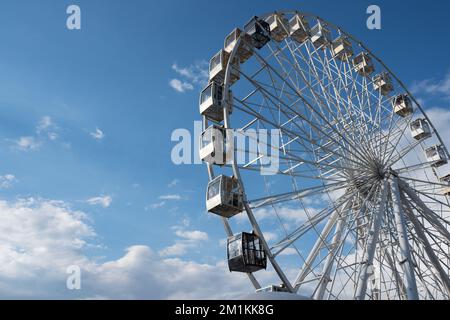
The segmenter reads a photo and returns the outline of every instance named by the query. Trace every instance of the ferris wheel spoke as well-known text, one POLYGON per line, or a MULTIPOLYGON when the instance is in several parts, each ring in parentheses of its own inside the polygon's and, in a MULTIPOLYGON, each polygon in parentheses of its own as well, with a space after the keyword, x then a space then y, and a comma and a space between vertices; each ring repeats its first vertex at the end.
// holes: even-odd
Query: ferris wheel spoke
MULTIPOLYGON (((316 106, 320 107, 321 113, 324 118, 328 115, 333 116, 333 121, 339 124, 341 123, 340 119, 345 119, 342 114, 334 115, 331 109, 330 99, 321 99, 321 94, 314 90, 312 86, 308 86, 308 88, 312 94, 315 101, 316 106), (326 107, 328 112, 326 115, 322 108, 322 106, 326 107)), ((313 64, 311 64, 315 72, 314 75, 316 78, 317 83, 320 87, 322 91, 326 98, 330 98, 327 91, 321 81, 313 64)), ((302 80, 307 84, 305 73, 301 68, 299 63, 295 56, 296 55, 292 55, 295 63, 291 66, 297 69, 302 77, 302 80)), ((348 126, 345 125, 340 129, 346 132, 348 126)), ((283 66, 278 58, 278 62, 282 68, 283 66)), ((299 88, 297 86, 296 90, 300 92, 299 88)), ((347 136, 351 136, 347 131, 347 136)), ((289 61, 289 63, 293 63, 289 61)), ((337 106, 336 104, 333 105, 337 106)))
MULTIPOLYGON (((322 161, 318 161, 318 162, 302 158, 296 156, 292 153, 285 150, 281 150, 288 156, 277 156, 282 160, 291 160, 296 161, 296 165, 300 163, 302 164, 304 163, 312 165, 316 167, 323 167, 342 170, 343 169, 357 171, 363 171, 362 169, 346 167, 339 165, 334 164, 335 161, 330 162, 322 161)), ((240 149, 236 149, 237 152, 246 152, 251 155, 253 154, 256 157, 243 167, 247 167, 251 164, 260 159, 264 157, 264 155, 260 155, 259 151, 248 151, 240 149)), ((254 142, 261 147, 261 142, 256 138, 249 135, 245 135, 249 140, 254 142)), ((268 149, 274 150, 278 152, 283 146, 280 148, 276 148, 268 144, 264 144, 262 147, 267 150, 268 149)), ((295 134, 289 130, 289 136, 295 136, 290 142, 293 142, 297 140, 295 134)), ((277 125, 272 123, 272 125, 276 127, 281 131, 287 131, 281 127, 277 125)), ((267 122, 268 120, 263 119, 267 122)))
MULTIPOLYGON (((435 162, 423 162, 421 163, 420 163, 404 167, 396 168, 395 171, 399 175, 411 173, 415 171, 426 169, 434 168, 435 162)), ((442 184, 438 183, 434 183, 429 181, 422 181, 424 182, 433 184, 438 185, 442 185, 440 186, 446 187, 447 185, 442 184)), ((404 176, 400 176, 404 179, 414 180, 414 179, 404 176)))
POLYGON ((422 226, 414 214, 411 208, 406 200, 404 196, 402 198, 406 213, 409 219, 413 225, 416 233, 422 244, 427 255, 436 271, 437 271, 446 291, 447 296, 450 296, 450 279, 447 273, 443 269, 438 258, 435 254, 423 230, 422 226))
MULTIPOLYGON (((289 109, 303 120, 309 123, 314 130, 323 134, 329 138, 331 140, 337 145, 348 152, 352 153, 351 152, 350 150, 346 148, 335 139, 326 134, 320 127, 315 124, 310 123, 310 122, 301 115, 299 114, 295 111, 291 109, 289 109)), ((262 92, 263 92, 272 98, 279 101, 279 103, 280 103, 286 107, 288 107, 285 103, 274 96, 269 92, 265 91, 264 88, 260 88, 262 92)), ((317 142, 314 141, 314 144, 318 146, 318 147, 331 152, 336 153, 334 150, 325 147, 317 142)), ((268 123, 281 130, 288 131, 286 128, 280 128, 278 125, 267 119, 263 120, 268 123)), ((349 158, 339 153, 338 155, 342 158, 344 158, 352 162, 355 162, 355 160, 349 158)), ((306 135, 306 137, 301 137, 305 139, 306 139, 308 133, 304 132, 303 135, 306 135)), ((258 116, 255 112, 254 116, 258 116)), ((357 158, 358 160, 362 160, 358 157, 357 158)), ((251 82, 251 79, 248 80, 251 82)), ((244 103, 241 104, 245 105, 244 103)))
MULTIPOLYGON (((442 218, 435 214, 435 212, 428 208, 421 198, 416 194, 417 190, 411 189, 405 182, 401 182, 400 186, 403 192, 404 191, 415 204, 420 208, 423 215, 422 216, 446 238, 448 243, 450 244, 450 233, 447 229, 441 222, 443 219, 444 223, 450 224, 442 218)), ((432 199, 436 201, 438 200, 432 199)), ((424 195, 427 197, 429 196, 424 195)))
POLYGON ((326 185, 314 186, 315 187, 306 188, 302 190, 298 190, 291 192, 279 194, 274 194, 269 196, 248 201, 252 208, 259 208, 268 205, 291 201, 312 196, 326 192, 335 191, 339 190, 345 187, 345 182, 339 182, 326 185))
POLYGON ((330 280, 330 275, 335 258, 335 256, 341 246, 341 239, 345 222, 344 218, 340 218, 336 225, 335 233, 332 239, 331 248, 328 253, 324 263, 322 271, 322 275, 319 281, 318 287, 317 287, 314 295, 314 299, 319 300, 323 299, 324 294, 330 280))
MULTIPOLYGON (((292 172, 285 172, 278 170, 263 169, 267 175, 277 175, 288 176, 310 180, 328 181, 333 182, 340 182, 343 180, 341 179, 333 178, 329 178, 318 175, 314 176, 305 175, 300 173, 292 172)), ((236 167, 240 170, 246 170, 254 172, 261 172, 261 168, 259 167, 245 167, 241 165, 237 165, 236 167)), ((227 164, 222 167, 233 167, 229 164, 227 164)))
MULTIPOLYGON (((322 95, 315 90, 313 88, 315 84, 320 85, 322 92, 326 95, 328 91, 324 90, 325 86, 323 86, 321 81, 318 76, 316 71, 315 75, 316 83, 311 85, 307 86, 307 90, 308 88, 312 94, 316 104, 318 107, 325 106, 328 102, 327 109, 331 111, 331 106, 328 100, 321 99, 320 96, 322 95)), ((303 82, 307 84, 305 72, 301 67, 299 62, 296 58, 292 53, 292 49, 290 49, 292 55, 294 60, 294 65, 286 57, 285 61, 287 61, 291 64, 291 68, 295 68, 301 74, 303 82)), ((327 115, 331 115, 337 124, 337 119, 332 112, 327 115)), ((326 116, 325 111, 321 110, 323 116, 326 116)), ((280 59, 277 59, 281 67, 282 65, 280 59)), ((295 88, 299 91, 303 91, 298 88, 298 86, 295 88)), ((343 117, 342 112, 339 116, 343 117)), ((347 129, 344 126, 343 130, 347 129)))
POLYGON ((286 248, 296 241, 306 233, 317 225, 321 222, 327 217, 335 211, 339 210, 349 199, 351 199, 354 194, 349 195, 344 195, 321 211, 313 216, 308 218, 302 225, 274 245, 273 245, 271 250, 281 247, 275 254, 276 256, 280 253, 286 248))
MULTIPOLYGON (((341 138, 344 144, 352 147, 351 149, 347 148, 342 144, 328 136, 332 140, 338 145, 339 145, 345 149, 351 154, 364 163, 364 157, 362 158, 359 150, 353 145, 349 143, 348 139, 342 135, 339 131, 335 129, 325 117, 319 112, 307 101, 302 98, 302 100, 305 105, 312 113, 318 121, 319 119, 329 127, 336 134, 341 138), (359 152, 359 155, 355 154, 359 152)), ((263 63, 267 65, 268 69, 269 69, 279 78, 283 80, 283 76, 269 64, 257 53, 254 53, 263 63)), ((303 119, 310 124, 310 126, 314 128, 319 132, 326 135, 323 131, 318 123, 313 123, 307 119, 303 119)), ((299 97, 302 97, 301 92, 298 92, 298 89, 292 87, 291 83, 287 83, 291 90, 298 93, 299 97)), ((278 100, 282 105, 286 107, 286 104, 282 101, 278 100)), ((272 93, 266 92, 270 95, 272 93)), ((248 77, 244 75, 246 78, 248 77)), ((273 98, 277 99, 276 97, 273 98)))
MULTIPOLYGON (((261 120, 277 129, 278 129, 294 139, 295 143, 300 143, 301 140, 309 141, 305 138, 306 132, 299 132, 299 133, 285 127, 283 127, 266 118, 254 111, 245 104, 241 102, 242 105, 248 108, 242 108, 239 106, 235 106, 235 108, 247 113, 253 116, 257 117, 261 120), (296 139, 297 137, 302 139, 296 139)), ((355 160, 351 159, 332 149, 320 144, 319 142, 314 141, 314 145, 330 153, 335 154, 341 158, 347 159, 348 161, 355 162, 355 160)), ((301 146, 306 147, 302 143, 301 146)), ((352 169, 355 170, 357 169, 352 169)))
MULTIPOLYGON (((329 294, 331 295, 335 286, 336 281, 337 277, 342 278, 342 272, 345 272, 346 281, 342 284, 341 289, 334 297, 338 297, 345 289, 348 284, 351 283, 356 287, 357 282, 356 278, 359 270, 356 266, 361 266, 361 262, 358 262, 358 241, 353 241, 353 245, 347 249, 347 254, 342 253, 344 249, 344 245, 347 241, 347 239, 350 235, 355 234, 352 236, 356 239, 358 236, 354 229, 355 222, 364 217, 368 209, 366 202, 370 199, 372 199, 372 195, 376 194, 375 189, 372 189, 369 195, 363 203, 362 207, 358 211, 358 213, 354 219, 348 224, 346 232, 341 243, 340 254, 340 258, 336 259, 336 265, 333 276, 331 278, 332 287, 329 290, 329 294), (348 259, 349 255, 353 254, 355 260, 352 264, 348 259), (350 273, 347 271, 350 267, 352 269, 350 273)), ((366 236, 370 234, 369 231, 365 231, 366 236)))
POLYGON ((318 240, 317 240, 303 264, 302 268, 300 272, 297 276, 295 280, 293 285, 296 292, 298 292, 299 288, 303 284, 306 277, 310 272, 314 272, 315 267, 312 264, 316 258, 321 248, 325 243, 325 239, 327 239, 339 216, 339 211, 334 209, 332 214, 329 218, 320 235, 318 240))
MULTIPOLYGON (((303 282, 309 273, 313 271, 313 268, 311 267, 312 263, 316 258, 322 246, 322 244, 329 234, 336 221, 339 214, 339 211, 336 210, 334 214, 330 219, 327 224, 324 228, 320 237, 316 242, 299 274, 298 274, 294 283, 294 288, 298 291, 303 282)), ((358 213, 354 219, 346 223, 344 219, 344 224, 348 224, 347 229, 348 230, 344 236, 341 244, 337 246, 336 251, 344 243, 354 224, 357 219, 363 215, 366 210, 366 204, 372 196, 375 191, 376 187, 373 185, 367 196, 362 203, 361 207, 358 213)), ((354 198, 350 198, 350 199, 346 207, 341 211, 346 211, 350 209, 349 205, 354 204, 354 198)), ((339 239, 335 238, 336 242, 339 239)), ((328 264, 332 262, 329 260, 328 264)), ((354 197, 357 195, 354 193, 354 197)), ((323 293, 321 290, 321 296, 323 293)))
MULTIPOLYGON (((317 60, 322 66, 322 73, 326 76, 329 81, 328 86, 332 86, 334 90, 334 98, 336 101, 335 107, 339 107, 342 105, 346 107, 347 104, 339 94, 337 89, 335 85, 336 80, 332 77, 331 72, 332 68, 329 68, 329 60, 323 59, 328 61, 328 66, 325 66, 325 62, 317 55, 317 60), (324 71, 327 70, 327 72, 324 71)), ((321 85, 322 90, 324 95, 328 97, 331 100, 333 100, 333 96, 327 92, 326 87, 321 83, 324 82, 319 79, 318 70, 312 59, 314 57, 311 55, 309 50, 307 50, 309 54, 307 55, 310 57, 308 62, 301 52, 299 52, 301 56, 305 63, 309 63, 314 71, 317 80, 321 85)), ((350 126, 352 125, 346 121, 346 117, 341 112, 340 108, 336 108, 340 111, 338 115, 344 120, 345 124, 342 128, 345 132, 349 128, 361 128, 357 125, 350 126)), ((349 117, 353 122, 352 113, 346 108, 347 113, 349 117)), ((371 148, 371 144, 366 144, 366 146, 369 150, 371 148)), ((365 137, 365 134, 361 134, 360 137, 365 137)), ((361 149, 364 151, 364 148, 361 149)))
POLYGON ((404 158, 404 157, 418 146, 422 142, 418 141, 415 141, 415 142, 398 151, 397 154, 398 155, 394 157, 390 156, 387 160, 386 162, 388 166, 392 166, 397 163, 400 159, 404 158))
MULTIPOLYGON (((373 156, 374 151, 372 146, 367 137, 368 131, 368 127, 365 123, 365 117, 360 117, 360 122, 355 120, 359 118, 354 118, 353 114, 361 111, 359 110, 351 111, 349 108, 355 109, 354 103, 352 101, 351 96, 352 94, 349 90, 349 72, 342 72, 341 70, 334 70, 329 66, 331 65, 330 60, 337 69, 336 59, 332 58, 330 59, 324 59, 328 65, 329 75, 330 79, 332 77, 331 74, 335 74, 343 90, 338 90, 335 86, 335 95, 339 95, 341 104, 343 105, 345 109, 344 112, 346 112, 352 120, 353 126, 351 126, 354 130, 358 130, 359 135, 360 139, 365 141, 365 146, 368 147, 367 153, 373 156), (344 91, 347 99, 342 98, 338 92, 344 91)), ((352 88, 353 90, 356 79, 355 75, 351 77, 352 88)), ((359 95, 357 95, 358 102, 361 103, 361 100, 359 99, 359 95)), ((361 116, 366 113, 361 112, 361 116)))
MULTIPOLYGON (((401 300, 406 300, 406 288, 401 275, 395 263, 395 258, 396 256, 394 251, 393 253, 393 246, 391 245, 390 247, 391 251, 389 252, 386 247, 381 246, 381 250, 385 253, 384 255, 389 266, 389 267, 393 274, 395 283, 397 290, 396 289, 397 298, 401 300)), ((414 254, 413 248, 411 250, 414 254)), ((414 259, 414 256, 412 256, 412 259, 414 259)))
MULTIPOLYGON (((393 145, 392 143, 393 147, 389 153, 390 154, 386 157, 385 158, 385 162, 388 163, 388 162, 393 163, 393 161, 390 161, 394 154, 397 150, 397 148, 405 135, 407 128, 409 128, 410 121, 408 122, 407 122, 398 138, 396 140, 394 144, 393 145)), ((410 119, 412 119, 411 117, 410 119)))
MULTIPOLYGON (((437 182, 429 181, 430 180, 425 180, 414 178, 409 177, 405 176, 400 176, 399 174, 399 177, 403 180, 408 180, 414 182, 422 183, 426 185, 431 185, 441 187, 446 187, 449 185, 441 183, 437 182)), ((401 168, 400 170, 396 170, 396 172, 401 171, 401 168)))

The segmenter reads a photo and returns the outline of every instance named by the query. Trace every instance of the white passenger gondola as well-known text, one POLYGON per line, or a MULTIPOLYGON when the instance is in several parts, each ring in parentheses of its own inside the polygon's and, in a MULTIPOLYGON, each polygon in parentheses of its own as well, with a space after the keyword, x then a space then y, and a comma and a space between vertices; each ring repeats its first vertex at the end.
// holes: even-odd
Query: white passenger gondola
POLYGON ((311 29, 311 41, 315 47, 316 49, 320 48, 325 49, 331 42, 331 34, 327 27, 325 26, 323 22, 319 21, 318 21, 316 25, 311 29))
POLYGON ((199 104, 200 114, 210 120, 217 122, 223 121, 224 117, 224 108, 223 104, 225 104, 229 113, 233 112, 232 111, 232 93, 230 90, 225 100, 223 100, 223 85, 215 82, 211 82, 202 92, 201 91, 199 104))
POLYGON ((403 94, 396 96, 392 101, 393 108, 395 113, 401 117, 406 117, 412 114, 414 110, 413 107, 411 100, 407 94, 403 94))
POLYGON ((393 86, 392 81, 390 76, 387 72, 383 72, 383 73, 377 75, 371 80, 373 80, 373 84, 374 90, 378 91, 382 94, 380 95, 386 96, 391 92, 393 91, 393 86))
POLYGON ((244 30, 247 34, 251 36, 253 45, 255 48, 260 49, 266 45, 270 40, 270 27, 268 23, 262 19, 261 19, 256 16, 245 25, 244 30))
POLYGON ((225 38, 224 45, 224 49, 227 53, 231 54, 231 53, 237 44, 239 37, 242 37, 238 48, 237 49, 236 55, 240 63, 246 62, 253 54, 252 39, 249 35, 238 28, 236 28, 225 38))
POLYGON ((237 180, 233 177, 224 176, 222 175, 212 180, 208 185, 206 199, 206 204, 208 212, 213 213, 225 218, 230 218, 240 213, 244 210, 243 201, 243 196, 237 180))
MULTIPOLYGON (((220 50, 218 53, 211 58, 209 68, 210 81, 222 83, 224 82, 227 66, 229 60, 230 54, 224 50, 220 50)), ((230 85, 234 84, 240 77, 240 68, 239 64, 238 59, 233 59, 231 66, 230 85)))
POLYGON ((205 130, 201 135, 200 140, 200 149, 199 154, 201 160, 210 164, 222 166, 223 165, 230 161, 234 151, 232 147, 231 138, 227 137, 227 130, 220 126, 212 125, 205 130))
POLYGON ((427 161, 432 163, 433 167, 439 167, 444 165, 448 163, 448 160, 445 152, 443 147, 440 145, 435 145, 430 147, 425 150, 425 154, 427 159, 427 161))
POLYGON ((346 61, 348 59, 353 56, 353 49, 351 43, 347 38, 348 37, 341 36, 339 37, 333 41, 332 45, 332 49, 333 55, 336 59, 338 59, 342 61, 346 61))
POLYGON ((289 25, 290 37, 299 43, 302 43, 306 41, 309 37, 309 25, 306 19, 298 14, 295 14, 289 21, 289 25))
POLYGON ((269 25, 270 34, 272 38, 273 39, 278 42, 280 42, 284 40, 288 37, 289 33, 289 23, 287 19, 285 18, 283 14, 275 13, 266 18, 266 21, 269 25))
POLYGON ((229 271, 233 272, 252 273, 261 270, 266 269, 267 265, 267 257, 265 252, 257 235, 253 233, 242 233, 229 238, 228 239, 227 250, 229 271))
POLYGON ((450 174, 447 174, 439 179, 442 184, 447 185, 447 187, 443 187, 443 189, 442 191, 444 196, 446 196, 450 197, 450 174))
POLYGON ((432 136, 431 131, 431 129, 428 123, 425 119, 420 118, 415 120, 410 124, 411 134, 413 138, 420 141, 431 137, 432 136))
POLYGON ((353 64, 356 71, 361 75, 365 77, 369 76, 371 74, 375 71, 375 68, 371 58, 367 53, 363 52, 359 54, 353 59, 353 64))

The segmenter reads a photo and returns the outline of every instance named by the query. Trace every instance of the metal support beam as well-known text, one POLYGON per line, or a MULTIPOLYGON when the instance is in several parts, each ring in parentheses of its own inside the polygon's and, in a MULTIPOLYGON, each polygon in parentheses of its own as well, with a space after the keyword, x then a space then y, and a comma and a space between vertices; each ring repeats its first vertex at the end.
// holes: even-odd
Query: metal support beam
POLYGON ((422 226, 417 218, 414 214, 408 202, 403 197, 403 203, 407 209, 406 212, 410 221, 411 221, 418 236, 431 263, 436 270, 442 282, 447 294, 447 297, 450 297, 450 279, 448 275, 442 266, 438 258, 435 254, 433 249, 427 238, 422 226))
POLYGON ((316 258, 319 252, 321 247, 325 244, 326 239, 329 235, 339 215, 339 211, 335 210, 327 222, 320 235, 318 240, 317 240, 304 263, 302 268, 296 278, 294 285, 294 289, 297 293, 300 288, 301 284, 309 273, 313 271, 312 264, 316 258))
POLYGON ((385 213, 387 198, 387 182, 385 179, 382 184, 381 196, 379 206, 378 212, 373 212, 373 219, 371 227, 366 244, 365 250, 363 258, 361 262, 362 266, 358 275, 358 279, 357 286, 354 298, 357 300, 364 300, 365 298, 367 288, 367 284, 369 276, 369 269, 373 264, 373 262, 377 245, 382 218, 385 213))
POLYGON ((404 282, 405 280, 406 291, 408 300, 419 300, 416 281, 414 274, 414 269, 409 242, 408 243, 408 238, 403 209, 400 196, 400 193, 398 185, 398 177, 392 176, 390 183, 391 187, 393 204, 393 211, 395 219, 397 233, 400 250, 400 261, 405 277, 404 282))
POLYGON ((414 202, 423 210, 424 218, 432 225, 447 239, 450 245, 450 233, 445 226, 441 223, 436 215, 436 213, 429 208, 425 204, 416 193, 405 181, 399 180, 400 187, 411 199, 414 202))
POLYGON ((313 297, 316 300, 322 300, 326 289, 328 284, 331 280, 330 275, 335 257, 335 255, 339 248, 345 223, 345 217, 340 217, 336 225, 335 233, 333 237, 332 242, 331 248, 323 266, 323 274, 319 282, 319 285, 313 297))

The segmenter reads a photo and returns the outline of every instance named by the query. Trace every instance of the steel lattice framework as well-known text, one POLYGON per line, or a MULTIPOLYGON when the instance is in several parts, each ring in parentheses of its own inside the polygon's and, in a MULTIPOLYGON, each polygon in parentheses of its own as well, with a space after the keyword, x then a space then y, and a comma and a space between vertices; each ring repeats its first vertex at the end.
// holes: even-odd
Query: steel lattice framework
MULTIPOLYGON (((223 128, 247 130, 278 129, 281 135, 279 166, 271 175, 261 176, 260 169, 265 164, 261 150, 275 151, 270 143, 258 141, 258 152, 234 149, 235 153, 244 151, 247 161, 239 164, 235 156, 232 161, 222 166, 207 163, 210 182, 221 172, 228 172, 236 178, 243 196, 243 211, 240 218, 222 218, 228 237, 234 236, 232 232, 249 226, 259 238, 272 271, 287 292, 308 294, 315 299, 448 299, 450 295, 449 265, 450 261, 450 205, 446 193, 449 186, 445 178, 446 163, 450 155, 439 135, 419 103, 387 66, 359 41, 332 24, 316 16, 294 11, 270 13, 259 17, 262 22, 275 15, 287 36, 274 40, 275 33, 269 33, 270 40, 259 50, 253 48, 251 57, 244 63, 236 64, 239 46, 249 41, 242 32, 229 56, 222 83, 225 94, 232 90, 232 95, 223 94, 223 128), (288 21, 297 16, 309 35, 303 42, 294 38, 288 21), (394 109, 396 97, 408 97, 412 110, 404 114, 394 109), (414 123, 422 124, 425 132, 421 137, 413 135, 414 123), (359 69, 354 58, 364 57, 368 69, 359 69), (313 39, 319 29, 324 39, 313 39), (232 101, 232 111, 225 105, 228 98, 232 101), (238 73, 239 81, 231 79, 238 73)), ((262 288, 256 273, 247 273, 255 289, 262 288)), ((204 130, 216 122, 203 115, 204 130)))

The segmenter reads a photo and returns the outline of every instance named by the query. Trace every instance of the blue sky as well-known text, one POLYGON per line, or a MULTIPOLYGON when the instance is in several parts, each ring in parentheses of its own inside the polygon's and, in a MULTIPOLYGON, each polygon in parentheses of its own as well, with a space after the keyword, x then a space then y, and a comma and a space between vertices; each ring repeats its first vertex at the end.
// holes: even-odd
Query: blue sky
MULTIPOLYGON (((75 252, 101 267, 108 261, 117 263, 130 247, 141 253, 150 247, 155 257, 160 257, 166 248, 178 244, 186 250, 172 256, 185 266, 215 266, 223 260, 225 253, 219 242, 224 236, 220 221, 204 213, 204 197, 207 175, 205 167, 200 165, 177 166, 171 163, 170 153, 174 144, 170 140, 171 132, 179 127, 193 131, 193 121, 200 119, 198 112, 198 94, 203 80, 199 69, 222 46, 224 37, 234 27, 243 25, 251 16, 275 10, 290 9, 314 13, 338 25, 364 42, 409 86, 417 89, 417 95, 432 112, 448 111, 450 89, 448 53, 450 49, 446 24, 450 7, 448 1, 253 1, 231 1, 213 3, 205 0, 187 1, 55 1, 5 1, 0 4, 0 120, 1 177, 9 176, 11 181, 0 190, 0 198, 8 210, 23 206, 27 208, 42 208, 43 203, 60 209, 75 221, 74 212, 81 211, 86 215, 84 224, 95 230, 96 236, 88 236, 90 245, 75 252), (376 3, 382 8, 382 30, 371 31, 366 28, 366 7, 376 3), (80 5, 82 14, 82 30, 70 31, 66 28, 66 7, 71 4, 80 5), (168 84, 175 79, 185 83, 185 92, 178 92, 168 84), (197 78, 183 76, 179 71, 190 67, 197 78), (35 198, 35 205, 18 204, 19 199, 35 198), (436 85, 434 90, 424 90, 424 84, 436 85), (55 199, 64 204, 54 204, 55 199)), ((55 290, 59 283, 48 280, 38 291, 23 278, 11 278, 1 281, 23 281, 23 290, 29 295, 74 297, 107 296, 107 290, 90 287, 88 292, 75 293, 55 290)), ((161 296, 143 289, 135 292, 130 284, 130 298, 173 297, 170 291, 161 296)), ((9 297, 6 287, 0 287, 0 297, 9 297)))

